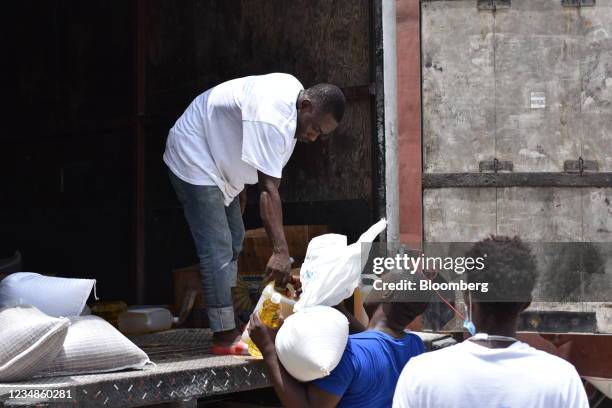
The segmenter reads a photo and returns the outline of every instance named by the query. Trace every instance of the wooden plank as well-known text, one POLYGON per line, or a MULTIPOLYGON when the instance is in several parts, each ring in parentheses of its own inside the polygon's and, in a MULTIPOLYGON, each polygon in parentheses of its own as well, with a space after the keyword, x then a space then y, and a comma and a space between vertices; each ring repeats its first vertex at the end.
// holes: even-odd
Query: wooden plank
POLYGON ((281 194, 285 202, 303 202, 333 200, 370 199, 372 190, 372 171, 371 118, 371 105, 369 100, 357 100, 348 104, 343 122, 338 130, 326 140, 311 144, 298 143, 292 157, 283 172, 283 180, 281 186, 281 194))
POLYGON ((496 191, 488 189, 464 188, 466 189, 437 189, 425 190, 423 196, 424 218, 424 239, 428 242, 475 242, 496 232, 496 191))
POLYGON ((134 238, 133 280, 135 285, 136 299, 139 304, 143 304, 145 297, 145 275, 144 271, 145 253, 145 148, 145 130, 143 120, 145 112, 145 72, 146 68, 145 53, 145 4, 144 0, 135 0, 136 31, 134 39, 135 52, 134 56, 135 60, 135 93, 134 110, 135 114, 134 123, 135 132, 134 151, 135 174, 134 172, 135 194, 133 220, 134 238))
POLYGON ((437 1, 421 3, 422 23, 421 33, 422 41, 422 60, 423 152, 423 169, 427 172, 464 172, 477 171, 479 161, 492 159, 495 155, 495 138, 496 126, 494 64, 495 46, 494 39, 495 13, 478 11, 474 1, 437 1))
POLYGON ((585 173, 581 174, 549 172, 530 172, 528 173, 500 173, 496 174, 480 173, 429 173, 423 175, 423 188, 450 188, 473 187, 612 187, 612 172, 600 173, 585 173))
POLYGON ((397 4, 397 65, 398 87, 398 149, 399 171, 400 241, 404 243, 420 243, 423 237, 422 206, 422 150, 421 127, 421 101, 420 54, 420 3, 409 0, 398 0, 397 4))

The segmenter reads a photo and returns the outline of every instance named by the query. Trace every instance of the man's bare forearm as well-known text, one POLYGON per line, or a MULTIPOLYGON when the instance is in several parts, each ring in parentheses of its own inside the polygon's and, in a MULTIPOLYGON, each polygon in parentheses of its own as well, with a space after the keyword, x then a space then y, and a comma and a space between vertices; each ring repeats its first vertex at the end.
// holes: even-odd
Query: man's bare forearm
POLYGON ((275 350, 271 350, 262 354, 272 385, 276 392, 284 407, 309 408, 311 405, 309 401, 307 388, 306 384, 301 383, 291 376, 284 368, 278 359, 275 350))
POLYGON ((281 254, 288 254, 288 248, 283 228, 283 217, 281 200, 277 187, 269 183, 265 186, 262 186, 260 196, 260 215, 266 232, 272 243, 274 253, 281 254))

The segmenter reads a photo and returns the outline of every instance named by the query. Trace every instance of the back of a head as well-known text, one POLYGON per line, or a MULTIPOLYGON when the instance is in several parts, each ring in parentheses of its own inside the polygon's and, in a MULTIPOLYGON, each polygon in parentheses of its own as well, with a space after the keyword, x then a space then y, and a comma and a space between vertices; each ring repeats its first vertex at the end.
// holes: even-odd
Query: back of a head
POLYGON ((475 291, 471 293, 472 301, 479 303, 482 312, 500 317, 509 317, 518 315, 523 308, 531 301, 531 296, 536 280, 536 262, 529 247, 518 237, 511 238, 504 236, 492 236, 475 244, 465 256, 475 258, 481 257, 485 259, 482 271, 475 269, 467 273, 469 282, 478 283, 486 283, 488 288, 487 292, 475 291))
MULTIPOLYGON (((423 314, 429 305, 432 299, 432 292, 425 289, 419 290, 396 290, 392 291, 386 296, 384 301, 388 304, 385 311, 389 318, 396 324, 404 327, 408 325, 419 316, 423 314)), ((418 288, 420 288, 420 281, 426 278, 419 275, 404 274, 398 273, 390 273, 383 276, 382 281, 389 283, 397 283, 410 281, 418 288)))
POLYGON ((389 304, 390 308, 389 316, 399 325, 403 326, 407 326, 419 316, 423 314, 428 307, 429 303, 423 302, 392 302, 389 304))
POLYGON ((327 83, 321 83, 308 88, 305 92, 307 97, 313 104, 317 110, 323 113, 330 113, 339 124, 341 122, 345 110, 346 100, 344 95, 340 88, 335 85, 327 83))

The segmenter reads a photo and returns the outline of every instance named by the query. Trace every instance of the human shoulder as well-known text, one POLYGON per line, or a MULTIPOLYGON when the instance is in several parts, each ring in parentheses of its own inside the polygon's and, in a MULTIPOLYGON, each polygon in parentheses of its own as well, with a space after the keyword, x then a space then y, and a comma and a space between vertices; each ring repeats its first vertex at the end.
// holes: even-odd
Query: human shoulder
POLYGON ((274 73, 257 77, 256 78, 256 86, 253 87, 255 96, 271 101, 276 101, 276 103, 288 103, 291 108, 295 108, 299 92, 304 89, 301 83, 293 75, 282 73, 274 73))
POLYGON ((270 73, 272 74, 265 75, 266 79, 270 79, 271 80, 288 84, 293 86, 302 87, 303 89, 303 86, 299 80, 297 78, 290 74, 286 73, 270 73))
POLYGON ((282 130, 287 130, 287 132, 292 137, 295 130, 297 114, 297 101, 299 93, 303 88, 297 79, 288 74, 269 74, 260 76, 250 77, 249 82, 249 86, 245 87, 247 90, 241 103, 242 107, 242 119, 249 121, 259 121, 272 124, 282 130))
POLYGON ((467 353, 464 346, 460 343, 439 350, 431 351, 426 351, 421 354, 412 357, 407 364, 406 368, 419 372, 421 376, 425 373, 429 372, 430 368, 434 367, 445 366, 461 366, 461 361, 467 353))
MULTIPOLYGON (((381 331, 377 330, 366 330, 355 334, 349 335, 349 344, 352 344, 353 347, 363 347, 368 348, 376 344, 380 344, 380 342, 397 342, 401 340, 395 339, 389 335, 381 331)), ((405 338, 400 339, 404 340, 405 338)))
POLYGON ((358 371, 357 369, 358 363, 356 358, 352 350, 350 340, 349 341, 339 361, 335 368, 326 376, 313 381, 312 384, 332 394, 342 396, 358 371))
POLYGON ((569 362, 559 357, 544 351, 536 349, 530 346, 524 350, 530 353, 534 359, 538 359, 537 364, 542 367, 545 367, 549 370, 557 375, 563 374, 563 373, 572 375, 576 374, 575 367, 569 362))
POLYGON ((461 355, 469 353, 467 345, 464 340, 464 342, 458 343, 438 350, 432 351, 425 353, 417 357, 421 358, 421 357, 429 359, 444 359, 448 358, 448 355, 461 355))
POLYGON ((412 357, 403 368, 400 376, 399 383, 403 383, 403 387, 413 390, 424 387, 426 388, 445 380, 447 376, 454 375, 455 370, 460 370, 462 366, 462 361, 466 355, 465 347, 461 343, 439 350, 427 352, 412 357), (440 367, 445 367, 445 370, 440 370, 440 367))

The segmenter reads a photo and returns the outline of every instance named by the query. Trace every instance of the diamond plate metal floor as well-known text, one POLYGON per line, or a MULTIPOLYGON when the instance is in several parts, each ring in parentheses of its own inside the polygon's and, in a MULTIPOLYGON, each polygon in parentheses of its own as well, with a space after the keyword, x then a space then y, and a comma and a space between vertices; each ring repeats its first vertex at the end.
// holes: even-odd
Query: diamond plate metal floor
POLYGON ((192 401, 204 397, 253 389, 269 386, 264 370, 263 362, 252 357, 216 356, 207 353, 210 346, 211 331, 203 329, 180 329, 160 333, 131 337, 132 341, 144 350, 156 365, 142 370, 133 370, 104 374, 44 378, 12 384, 0 384, 0 399, 6 407, 21 406, 77 407, 134 407, 169 402, 192 401), (59 400, 25 400, 9 399, 10 391, 18 389, 63 390, 71 390, 71 399, 59 400))
MULTIPOLYGON (((270 386, 264 370, 263 361, 249 357, 225 356, 216 356, 208 354, 212 333, 206 329, 179 329, 165 332, 131 337, 132 341, 144 350, 155 364, 143 370, 132 370, 103 374, 43 378, 12 384, 0 384, 0 403, 7 407, 22 407, 27 406, 63 408, 68 407, 134 407, 173 402, 178 406, 195 407, 197 399, 212 396, 256 389, 270 386), (27 400, 9 399, 11 390, 19 389, 38 390, 71 390, 71 398, 62 400, 27 400)), ((456 343, 449 335, 432 333, 417 333, 425 343, 428 350, 435 350, 456 343)))

